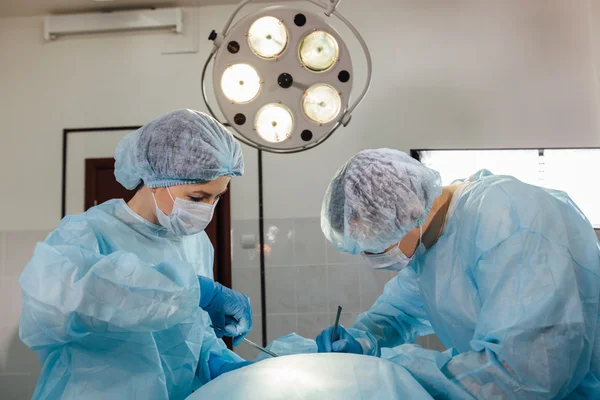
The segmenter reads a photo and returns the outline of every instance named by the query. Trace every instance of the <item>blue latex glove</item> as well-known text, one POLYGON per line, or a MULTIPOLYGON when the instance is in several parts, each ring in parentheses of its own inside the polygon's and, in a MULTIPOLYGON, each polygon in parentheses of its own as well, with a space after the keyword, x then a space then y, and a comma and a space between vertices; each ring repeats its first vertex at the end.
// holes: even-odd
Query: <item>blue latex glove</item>
POLYGON ((216 336, 220 338, 225 335, 233 338, 233 345, 237 346, 252 328, 252 315, 250 301, 248 297, 240 293, 223 286, 209 278, 199 276, 200 289, 201 297, 199 306, 208 313, 213 324, 221 329, 215 329, 216 336))
POLYGON ((208 363, 210 374, 211 381, 212 380, 223 374, 252 364, 255 362, 251 361, 233 362, 223 358, 213 353, 211 353, 208 363))
POLYGON ((333 326, 331 326, 322 331, 316 339, 319 354, 320 353, 331 352, 363 354, 363 349, 359 342, 344 329, 343 326, 339 325, 336 334, 338 339, 332 343, 332 338, 333 326))

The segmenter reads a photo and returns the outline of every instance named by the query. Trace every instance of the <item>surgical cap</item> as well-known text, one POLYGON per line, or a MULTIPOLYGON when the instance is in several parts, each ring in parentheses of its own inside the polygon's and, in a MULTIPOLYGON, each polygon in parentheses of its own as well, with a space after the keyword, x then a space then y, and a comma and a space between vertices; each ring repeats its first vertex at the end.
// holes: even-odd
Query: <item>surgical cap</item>
POLYGON ((365 252, 379 253, 401 240, 413 227, 422 225, 426 221, 434 201, 441 193, 441 179, 439 173, 426 167, 403 152, 390 149, 363 150, 346 163, 334 176, 325 195, 321 213, 321 225, 324 235, 338 250, 354 254, 365 252))
POLYGON ((244 166, 240 145, 226 128, 213 118, 201 112, 183 109, 172 112, 158 118, 123 138, 117 147, 115 153, 115 176, 118 182, 131 191, 143 182, 147 187, 154 188, 207 182, 222 176, 239 176, 243 174, 244 166))

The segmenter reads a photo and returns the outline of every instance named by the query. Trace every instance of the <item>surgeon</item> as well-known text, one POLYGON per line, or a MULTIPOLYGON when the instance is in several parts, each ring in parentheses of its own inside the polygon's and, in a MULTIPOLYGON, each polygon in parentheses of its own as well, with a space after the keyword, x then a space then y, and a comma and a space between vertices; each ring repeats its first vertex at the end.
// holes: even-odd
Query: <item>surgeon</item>
POLYGON ((399 151, 381 149, 362 151, 345 164, 335 175, 325 195, 322 211, 322 230, 329 241, 341 251, 362 256, 372 268, 399 271, 369 311, 358 316, 351 329, 342 328, 332 341, 332 327, 324 330, 317 338, 319 351, 363 354, 384 357, 405 367, 435 399, 600 399, 600 331, 599 326, 600 254, 598 242, 591 224, 565 193, 528 185, 508 176, 495 176, 484 170, 454 185, 442 187, 439 174, 399 151), (412 345, 418 336, 435 333, 449 350, 442 353, 412 345))
POLYGON ((184 399, 200 386, 220 374, 248 364, 226 348, 220 337, 224 335, 234 337, 234 345, 239 343, 252 327, 251 309, 248 297, 220 285, 212 280, 213 248, 204 230, 211 220, 217 201, 227 190, 231 177, 243 174, 243 161, 240 145, 225 128, 209 116, 190 110, 178 110, 162 116, 125 137, 116 148, 115 178, 127 189, 138 189, 129 204, 121 199, 110 200, 79 215, 67 216, 43 243, 38 244, 19 281, 22 288, 23 308, 20 323, 20 339, 37 353, 43 366, 33 399, 184 399), (211 323, 222 328, 217 334, 211 327, 211 323))

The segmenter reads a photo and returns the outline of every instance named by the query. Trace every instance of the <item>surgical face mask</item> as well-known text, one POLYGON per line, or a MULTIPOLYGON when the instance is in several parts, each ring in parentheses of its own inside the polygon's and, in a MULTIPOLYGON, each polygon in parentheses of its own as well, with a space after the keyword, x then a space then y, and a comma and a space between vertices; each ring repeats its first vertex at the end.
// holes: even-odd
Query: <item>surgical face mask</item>
POLYGON ((400 250, 399 245, 394 246, 394 247, 386 252, 378 254, 362 254, 363 257, 373 269, 380 270, 392 270, 399 271, 407 267, 411 260, 413 259, 419 250, 420 254, 424 250, 424 246, 422 243, 422 228, 420 225, 420 236, 419 243, 412 257, 408 257, 400 250))
POLYGON ((202 232, 208 225, 212 219, 217 202, 212 205, 200 202, 187 201, 179 198, 173 198, 168 188, 166 188, 173 202, 173 208, 171 213, 167 215, 159 208, 153 192, 153 196, 156 207, 156 213, 159 224, 171 232, 178 236, 186 236, 196 234, 202 232))

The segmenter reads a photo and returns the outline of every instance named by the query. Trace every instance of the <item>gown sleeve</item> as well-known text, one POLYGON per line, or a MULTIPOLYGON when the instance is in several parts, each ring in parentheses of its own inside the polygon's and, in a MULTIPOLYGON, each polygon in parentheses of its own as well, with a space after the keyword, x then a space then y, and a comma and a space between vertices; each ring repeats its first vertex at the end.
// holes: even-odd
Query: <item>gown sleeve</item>
POLYGON ((192 265, 183 261, 169 260, 153 265, 143 261, 132 252, 118 251, 105 256, 99 252, 99 242, 91 225, 84 214, 65 218, 57 230, 50 234, 46 241, 37 245, 33 257, 27 265, 19 280, 22 291, 23 308, 20 323, 20 335, 25 344, 34 349, 41 347, 75 341, 91 332, 149 332, 167 329, 192 316, 199 308, 200 291, 197 276, 192 265))
POLYGON ((408 267, 399 272, 397 276, 387 283, 383 293, 368 311, 358 316, 352 328, 347 331, 357 339, 363 348, 363 354, 379 356, 382 348, 396 346, 407 343, 412 343, 420 336, 434 333, 433 332, 424 308, 421 298, 416 274, 412 268, 408 267))

